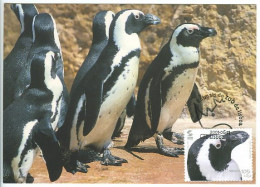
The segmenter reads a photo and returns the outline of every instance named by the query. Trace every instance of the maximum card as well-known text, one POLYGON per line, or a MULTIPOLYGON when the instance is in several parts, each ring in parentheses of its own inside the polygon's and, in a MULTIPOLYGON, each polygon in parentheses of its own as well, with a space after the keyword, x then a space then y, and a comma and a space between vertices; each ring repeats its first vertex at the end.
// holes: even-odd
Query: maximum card
POLYGON ((184 131, 185 151, 185 182, 192 181, 250 181, 253 179, 252 162, 252 129, 190 129, 184 131))

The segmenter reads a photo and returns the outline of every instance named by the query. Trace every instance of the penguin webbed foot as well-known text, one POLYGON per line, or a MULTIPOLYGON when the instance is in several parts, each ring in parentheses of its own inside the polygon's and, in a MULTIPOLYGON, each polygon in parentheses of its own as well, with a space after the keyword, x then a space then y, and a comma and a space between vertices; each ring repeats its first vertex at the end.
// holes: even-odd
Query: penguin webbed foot
POLYGON ((106 166, 110 165, 117 166, 121 166, 123 162, 124 163, 128 163, 126 162, 128 161, 122 158, 116 157, 118 156, 113 156, 110 151, 109 149, 105 149, 103 153, 103 156, 101 161, 101 165, 106 165, 106 166))
POLYGON ((86 169, 91 167, 87 165, 82 163, 83 162, 81 162, 77 160, 76 161, 76 169, 75 173, 78 172, 86 173, 89 171, 86 169))
POLYGON ((87 173, 88 171, 89 166, 77 160, 77 156, 78 152, 76 152, 64 151, 63 154, 63 159, 64 167, 66 170, 66 171, 71 173, 74 174, 77 172, 87 173))
POLYGON ((179 156, 177 155, 183 155, 184 153, 184 149, 182 148, 170 148, 165 146, 163 142, 163 136, 159 134, 157 134, 155 138, 156 143, 160 153, 166 156, 177 157, 179 156))
POLYGON ((182 133, 178 133, 169 131, 165 131, 164 133, 163 131, 163 137, 172 142, 175 144, 179 145, 183 145, 184 143, 184 135, 182 133))

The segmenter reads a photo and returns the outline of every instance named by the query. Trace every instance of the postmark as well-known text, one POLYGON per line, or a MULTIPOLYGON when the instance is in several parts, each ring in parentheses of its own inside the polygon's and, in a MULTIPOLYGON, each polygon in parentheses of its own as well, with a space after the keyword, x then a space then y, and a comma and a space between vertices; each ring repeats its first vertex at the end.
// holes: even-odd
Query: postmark
POLYGON ((253 181, 252 158, 252 129, 244 129, 189 129, 184 131, 185 155, 185 182, 192 181, 253 181))

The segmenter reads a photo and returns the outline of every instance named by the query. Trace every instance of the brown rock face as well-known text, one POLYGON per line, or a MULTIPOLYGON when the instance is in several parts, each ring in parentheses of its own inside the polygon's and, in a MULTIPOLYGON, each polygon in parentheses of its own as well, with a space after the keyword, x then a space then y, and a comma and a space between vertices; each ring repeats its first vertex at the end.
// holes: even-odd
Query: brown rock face
MULTIPOLYGON (((190 22, 198 23, 204 26, 212 27, 216 29, 218 33, 216 37, 205 39, 201 44, 201 56, 200 65, 196 81, 200 88, 202 95, 206 96, 210 94, 222 94, 226 102, 220 106, 214 111, 217 117, 227 117, 238 118, 237 112, 241 109, 243 117, 255 117, 256 85, 256 5, 117 5, 101 4, 103 5, 79 4, 36 4, 37 8, 40 13, 46 12, 52 14, 56 21, 62 48, 65 70, 65 80, 69 90, 77 72, 88 53, 92 40, 92 20, 95 14, 102 10, 110 10, 116 13, 123 9, 138 9, 146 13, 151 13, 160 17, 162 22, 160 25, 152 26, 148 28, 140 34, 142 48, 139 77, 139 83, 146 69, 158 53, 162 45, 167 42, 173 30, 179 23, 190 22)), ((8 54, 13 47, 19 35, 20 30, 18 21, 10 9, 9 4, 5 4, 4 15, 4 57, 8 54)), ((214 101, 205 99, 204 105, 210 107, 214 106, 214 101)))

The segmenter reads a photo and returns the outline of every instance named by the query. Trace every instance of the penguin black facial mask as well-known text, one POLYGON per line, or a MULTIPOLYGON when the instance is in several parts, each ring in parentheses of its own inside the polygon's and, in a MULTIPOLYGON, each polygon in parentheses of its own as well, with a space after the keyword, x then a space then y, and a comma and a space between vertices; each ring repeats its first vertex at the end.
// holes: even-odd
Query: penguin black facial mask
POLYGON ((218 171, 222 171, 228 167, 227 163, 229 163, 231 159, 231 153, 233 149, 237 146, 241 144, 247 140, 249 136, 246 132, 242 131, 234 131, 229 134, 226 134, 223 138, 222 140, 215 140, 217 141, 213 144, 210 144, 209 153, 209 159, 211 163, 212 167, 218 171))
POLYGON ((215 36, 217 33, 215 29, 213 28, 205 27, 201 27, 200 25, 190 23, 192 24, 183 24, 178 26, 173 32, 174 35, 175 31, 179 32, 178 31, 177 29, 181 29, 176 37, 176 41, 178 45, 182 45, 184 47, 194 47, 198 48, 200 43, 203 39, 208 37, 215 36))
POLYGON ((148 14, 144 15, 144 14, 140 12, 141 13, 135 13, 137 14, 132 13, 128 18, 126 22, 126 29, 125 27, 126 33, 130 34, 135 33, 139 33, 146 27, 150 25, 155 25, 160 23, 161 22, 159 18, 157 16, 150 14, 148 14))

